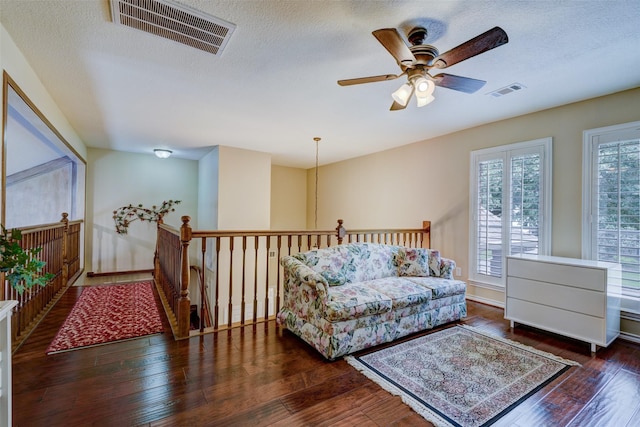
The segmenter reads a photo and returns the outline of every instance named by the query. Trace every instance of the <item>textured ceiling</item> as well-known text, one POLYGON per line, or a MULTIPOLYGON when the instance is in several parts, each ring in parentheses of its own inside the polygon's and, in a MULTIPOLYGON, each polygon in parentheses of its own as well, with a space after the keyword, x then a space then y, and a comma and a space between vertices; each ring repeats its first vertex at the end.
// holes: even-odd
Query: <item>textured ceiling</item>
POLYGON ((177 157, 198 158, 217 144, 271 153, 274 164, 311 168, 315 161, 314 136, 321 136, 320 161, 325 164, 415 142, 478 125, 640 86, 640 4, 637 0, 549 1, 423 1, 229 1, 183 0, 183 4, 238 25, 222 55, 217 56, 111 22, 109 0, 63 1, 0 0, 0 20, 87 146, 143 153, 158 147, 173 149, 177 157), (472 95, 437 87, 434 103, 419 109, 413 103, 404 111, 390 112, 391 94, 404 79, 346 87, 337 86, 336 80, 374 75, 399 73, 395 61, 370 33, 375 29, 391 27, 407 29, 415 22, 424 22, 431 31, 428 41, 444 52, 497 25, 505 29, 510 43, 448 68, 446 72, 488 81, 484 88, 472 95), (516 81, 527 88, 497 99, 486 94, 516 81))

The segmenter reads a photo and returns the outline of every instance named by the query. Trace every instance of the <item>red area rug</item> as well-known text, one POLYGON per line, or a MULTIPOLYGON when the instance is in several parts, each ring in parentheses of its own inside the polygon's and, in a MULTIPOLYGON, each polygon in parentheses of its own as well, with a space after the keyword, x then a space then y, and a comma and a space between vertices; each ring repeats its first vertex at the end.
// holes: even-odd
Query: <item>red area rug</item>
POLYGON ((125 340, 163 332, 162 321, 154 297, 152 281, 144 281, 133 283, 111 285, 91 286, 84 289, 61 328, 45 353, 50 354, 125 340))

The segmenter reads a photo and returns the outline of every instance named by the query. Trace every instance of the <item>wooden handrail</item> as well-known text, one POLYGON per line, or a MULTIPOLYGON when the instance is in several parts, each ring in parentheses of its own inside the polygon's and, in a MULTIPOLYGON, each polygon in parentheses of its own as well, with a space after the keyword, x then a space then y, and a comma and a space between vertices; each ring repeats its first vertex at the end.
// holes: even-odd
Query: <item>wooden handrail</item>
POLYGON ((255 325, 273 318, 279 309, 282 297, 283 276, 278 262, 280 257, 312 249, 352 242, 382 243, 415 247, 430 247, 430 221, 424 221, 421 229, 370 229, 346 231, 342 220, 338 220, 338 226, 332 230, 192 230, 189 224, 191 217, 183 216, 180 230, 159 222, 154 271, 155 280, 176 339, 186 338, 195 333, 219 331, 249 324, 255 325), (192 244, 199 245, 201 254, 197 268, 201 290, 208 289, 212 294, 200 298, 213 308, 213 327, 203 327, 204 315, 208 316, 208 307, 201 304, 201 331, 190 331, 190 248, 192 244), (209 240, 216 241, 212 246, 209 240))
POLYGON ((19 228, 22 234, 22 238, 19 243, 23 249, 42 248, 38 257, 45 262, 44 272, 53 274, 54 278, 44 287, 37 287, 26 290, 20 294, 10 286, 9 282, 2 277, 3 285, 0 289, 0 300, 7 299, 18 300, 18 305, 13 308, 12 323, 12 347, 14 351, 21 345, 48 311, 64 292, 81 274, 80 255, 80 239, 83 220, 69 221, 67 213, 62 213, 62 218, 60 222, 19 228))

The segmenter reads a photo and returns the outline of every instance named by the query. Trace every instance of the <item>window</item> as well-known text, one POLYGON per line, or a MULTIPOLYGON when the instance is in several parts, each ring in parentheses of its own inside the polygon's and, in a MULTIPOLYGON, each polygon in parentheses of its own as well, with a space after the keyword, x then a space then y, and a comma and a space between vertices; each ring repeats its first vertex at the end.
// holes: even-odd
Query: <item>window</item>
POLYGON ((640 313, 640 121, 626 124, 584 131, 583 145, 583 206, 582 257, 600 261, 620 263, 622 267, 622 280, 623 309, 640 313))
POLYGON ((550 254, 551 212, 551 138, 537 140, 475 151, 471 152, 470 217, 470 279, 478 284, 504 286, 503 268, 506 255, 522 253, 537 254, 550 254))

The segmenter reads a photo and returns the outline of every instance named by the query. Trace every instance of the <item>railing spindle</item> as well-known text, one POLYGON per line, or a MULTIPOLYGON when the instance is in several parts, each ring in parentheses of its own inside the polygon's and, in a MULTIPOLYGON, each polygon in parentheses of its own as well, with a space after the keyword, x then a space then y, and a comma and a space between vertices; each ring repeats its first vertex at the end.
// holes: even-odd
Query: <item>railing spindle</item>
POLYGON ((232 303, 233 289, 233 260, 234 238, 233 236, 229 238, 230 244, 229 243, 230 256, 229 279, 228 314, 228 325, 231 326, 233 322, 232 321, 232 317, 233 307, 232 303))

